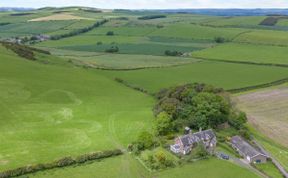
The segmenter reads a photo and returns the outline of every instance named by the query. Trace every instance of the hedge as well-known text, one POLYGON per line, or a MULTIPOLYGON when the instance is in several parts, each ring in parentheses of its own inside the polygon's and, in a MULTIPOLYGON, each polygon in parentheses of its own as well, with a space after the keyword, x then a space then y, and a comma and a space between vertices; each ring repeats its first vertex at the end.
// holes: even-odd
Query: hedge
POLYGON ((99 22, 97 22, 91 26, 80 29, 64 34, 52 36, 49 38, 52 40, 58 40, 64 38, 75 36, 80 34, 88 32, 106 23, 107 22, 109 21, 105 19, 106 20, 103 20, 99 22))
POLYGON ((5 171, 4 172, 0 172, 0 178, 7 178, 25 175, 26 174, 34 173, 40 171, 56 168, 59 168, 73 165, 78 164, 82 164, 86 162, 116 156, 123 154, 122 150, 116 149, 114 150, 109 150, 97 152, 88 153, 83 155, 78 156, 74 158, 70 156, 59 159, 50 163, 38 164, 33 165, 29 165, 22 167, 5 171))

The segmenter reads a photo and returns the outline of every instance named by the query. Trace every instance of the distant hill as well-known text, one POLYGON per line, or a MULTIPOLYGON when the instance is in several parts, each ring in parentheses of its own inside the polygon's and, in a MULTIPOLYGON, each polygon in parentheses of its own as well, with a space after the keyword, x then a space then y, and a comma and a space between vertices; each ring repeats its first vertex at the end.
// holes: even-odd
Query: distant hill
POLYGON ((18 12, 22 11, 26 11, 35 10, 32 8, 28 8, 14 7, 0 7, 0 12, 7 11, 20 11, 18 12))
POLYGON ((288 9, 173 9, 169 10, 158 10, 165 13, 191 13, 207 15, 220 16, 255 16, 272 15, 270 14, 277 15, 288 15, 288 9))

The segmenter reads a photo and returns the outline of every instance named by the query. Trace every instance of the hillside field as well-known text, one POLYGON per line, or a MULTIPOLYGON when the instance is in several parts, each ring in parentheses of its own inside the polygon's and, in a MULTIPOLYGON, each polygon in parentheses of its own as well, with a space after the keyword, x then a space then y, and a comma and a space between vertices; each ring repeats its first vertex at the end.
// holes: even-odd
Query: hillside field
MULTIPOLYGON (((89 162, 74 161, 72 166, 62 167, 57 163, 58 168, 45 170, 22 176, 22 178, 138 178, 256 178, 260 175, 253 167, 246 166, 238 159, 239 155, 226 143, 233 134, 250 134, 274 157, 288 170, 288 130, 288 84, 281 82, 288 79, 288 35, 287 20, 280 20, 273 26, 259 25, 267 16, 215 16, 181 12, 153 10, 149 11, 111 10, 76 6, 63 8, 49 7, 21 12, 0 12, 0 41, 7 41, 0 44, 0 172, 29 165, 38 166, 34 164, 46 164, 65 157, 64 162, 71 156, 75 158, 81 155, 89 162), (214 128, 218 142, 216 150, 230 155, 234 159, 222 160, 210 155, 208 159, 198 160, 204 158, 201 150, 181 159, 169 152, 169 146, 177 136, 182 135, 184 126, 192 126, 193 131, 200 129, 188 124, 197 117, 182 118, 179 112, 187 111, 186 116, 194 106, 185 103, 185 108, 177 113, 177 118, 163 117, 160 123, 156 123, 155 104, 159 101, 155 94, 163 89, 196 82, 209 84, 226 90, 248 88, 247 92, 230 94, 233 99, 231 105, 235 106, 247 113, 248 123, 241 123, 242 128, 237 128, 229 122, 235 117, 230 111, 220 116, 231 125, 231 129, 218 129, 218 125, 207 124, 207 128, 214 128), (121 148, 122 155, 94 161, 90 160, 91 152, 101 151, 121 148), (166 134, 161 136, 156 133, 155 124, 169 130, 166 134), (256 86, 264 84, 276 86, 254 90, 256 86), (35 39, 43 35, 50 35, 51 39, 35 39), (148 145, 139 143, 139 139, 147 139, 148 145), (106 23, 94 25, 100 21, 106 23), (149 134, 143 131, 151 132, 151 141, 149 134)), ((277 169, 270 163, 257 167, 273 178, 281 177, 277 169)), ((174 98, 167 96, 161 101, 166 101, 168 110, 174 98)), ((196 90, 182 101, 190 100, 197 94, 196 90)), ((213 104, 213 111, 206 109, 209 114, 215 112, 213 104)))
POLYGON ((265 66, 260 66, 240 64, 236 64, 216 62, 210 62, 204 61, 196 63, 175 67, 171 67, 160 69, 146 69, 134 71, 110 72, 106 72, 104 73, 112 78, 118 77, 126 81, 133 86, 143 88, 153 93, 157 92, 161 89, 177 85, 185 84, 186 83, 201 82, 210 84, 227 89, 233 89, 256 85, 262 84, 285 78, 286 78, 288 74, 288 70, 286 68, 265 66))
POLYGON ((288 48, 286 47, 272 46, 262 45, 248 44, 226 43, 228 44, 219 45, 215 47, 191 53, 193 57, 197 57, 210 59, 225 60, 229 61, 250 62, 256 63, 273 64, 283 64, 287 65, 288 64, 287 53, 288 48))
POLYGON ((0 171, 29 164, 47 162, 66 156, 106 149, 126 147, 127 144, 134 140, 138 132, 149 127, 152 117, 153 98, 149 97, 118 84, 106 77, 99 75, 95 72, 82 69, 40 64, 22 59, 1 47, 1 57, 0 102, 0 129, 0 171))

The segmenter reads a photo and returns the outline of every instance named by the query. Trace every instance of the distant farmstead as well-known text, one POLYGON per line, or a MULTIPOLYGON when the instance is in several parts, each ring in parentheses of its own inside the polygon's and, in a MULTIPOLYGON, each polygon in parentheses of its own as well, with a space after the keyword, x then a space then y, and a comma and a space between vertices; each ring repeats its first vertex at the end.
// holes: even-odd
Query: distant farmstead
POLYGON ((197 144, 201 143, 204 145, 208 152, 212 153, 214 150, 216 146, 217 142, 216 136, 213 131, 212 129, 201 131, 195 133, 191 133, 191 132, 190 128, 188 132, 188 128, 187 127, 185 130, 186 131, 186 135, 179 137, 175 139, 175 143, 174 145, 170 145, 170 150, 175 153, 177 154, 179 153, 185 155, 190 153, 195 146, 197 146, 197 144))
POLYGON ((244 140, 239 136, 235 136, 231 138, 231 144, 234 149, 238 151, 238 153, 242 156, 250 163, 266 163, 267 161, 268 156, 260 151, 257 150, 244 140))

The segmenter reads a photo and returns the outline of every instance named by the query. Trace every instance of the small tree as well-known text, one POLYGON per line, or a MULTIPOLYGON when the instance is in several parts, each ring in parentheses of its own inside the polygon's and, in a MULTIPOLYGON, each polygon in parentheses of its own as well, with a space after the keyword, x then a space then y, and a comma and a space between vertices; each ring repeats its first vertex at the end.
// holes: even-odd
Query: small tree
POLYGON ((162 113, 158 114, 156 119, 155 122, 154 126, 155 134, 159 136, 163 136, 166 135, 173 130, 173 126, 171 118, 166 112, 160 112, 162 113))

